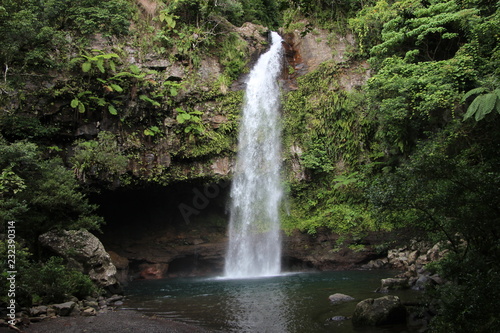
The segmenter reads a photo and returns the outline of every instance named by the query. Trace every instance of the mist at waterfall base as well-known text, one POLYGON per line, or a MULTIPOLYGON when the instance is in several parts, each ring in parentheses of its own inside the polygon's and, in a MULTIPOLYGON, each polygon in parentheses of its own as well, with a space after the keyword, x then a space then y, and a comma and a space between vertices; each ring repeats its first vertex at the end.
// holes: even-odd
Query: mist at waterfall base
POLYGON ((269 50, 260 57, 250 73, 247 82, 242 117, 239 130, 238 151, 231 191, 229 231, 229 241, 225 265, 225 276, 229 278, 244 278, 276 275, 280 273, 281 265, 281 249, 279 208, 282 196, 280 173, 281 157, 281 135, 279 109, 280 101, 280 91, 277 81, 280 74, 283 50, 281 37, 275 32, 271 32, 272 45, 269 50))
MULTIPOLYGON (((249 279, 189 278, 180 278, 157 280, 136 280, 127 287, 127 299, 124 304, 125 308, 137 310, 145 314, 183 322, 205 328, 211 332, 265 332, 312 333, 333 332, 338 333, 369 332, 373 333, 416 332, 410 328, 398 326, 384 327, 354 328, 350 320, 338 321, 328 320, 335 316, 351 317, 356 304, 363 299, 384 296, 373 291, 380 286, 380 279, 397 275, 394 271, 376 270, 378 271, 344 271, 285 274, 279 276, 249 279), (355 297, 355 301, 339 304, 331 304, 327 296, 336 293, 342 293, 355 297)), ((419 292, 408 290, 391 293, 399 296, 404 301, 413 301, 419 292)))

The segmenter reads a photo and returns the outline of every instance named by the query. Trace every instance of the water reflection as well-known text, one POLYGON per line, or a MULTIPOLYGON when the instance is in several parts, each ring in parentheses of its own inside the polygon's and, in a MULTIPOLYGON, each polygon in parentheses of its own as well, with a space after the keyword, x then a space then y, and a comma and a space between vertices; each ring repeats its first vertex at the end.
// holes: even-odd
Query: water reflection
POLYGON ((234 282, 240 284, 238 288, 229 286, 224 289, 227 294, 224 308, 227 315, 227 326, 231 327, 233 332, 290 332, 288 325, 292 322, 290 315, 294 312, 291 308, 293 305, 288 295, 284 284, 278 282, 262 284, 262 279, 253 279, 251 280, 239 280, 234 282), (262 285, 265 288, 256 288, 256 284, 262 285))
MULTIPOLYGON (((351 321, 334 322, 327 320, 334 316, 351 316, 357 301, 333 305, 328 301, 328 296, 337 292, 351 295, 357 300, 381 296, 373 292, 380 284, 380 279, 397 274, 383 271, 361 272, 335 272, 309 273, 250 279, 184 278, 148 281, 136 281, 128 287, 126 307, 169 319, 176 320, 206 328, 211 332, 231 332, 314 333, 331 332, 340 333, 367 332, 353 329, 351 321)), ((402 332, 401 328, 369 328, 370 333, 402 332)), ((404 294, 397 294, 404 299, 404 294)))

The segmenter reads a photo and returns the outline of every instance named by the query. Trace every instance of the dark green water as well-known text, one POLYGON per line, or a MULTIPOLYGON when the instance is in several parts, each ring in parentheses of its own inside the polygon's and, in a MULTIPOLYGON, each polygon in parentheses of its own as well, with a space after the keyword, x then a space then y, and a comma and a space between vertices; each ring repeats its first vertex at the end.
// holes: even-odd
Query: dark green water
MULTIPOLYGON (((334 316, 351 316, 355 306, 362 299, 380 297, 384 295, 373 292, 380 284, 380 279, 394 276, 397 272, 389 271, 340 271, 336 272, 301 273, 254 279, 229 280, 213 278, 183 278, 135 281, 127 289, 128 298, 125 307, 166 318, 196 325, 218 332, 282 332, 299 333, 334 332, 338 333, 357 332, 412 332, 405 327, 392 327, 361 329, 353 328, 350 320, 338 322, 327 320, 334 316), (356 301, 335 305, 330 303, 328 296, 335 293, 342 293, 355 297, 356 301)), ((396 294, 404 300, 411 300, 418 296, 416 292, 407 291, 396 294)))

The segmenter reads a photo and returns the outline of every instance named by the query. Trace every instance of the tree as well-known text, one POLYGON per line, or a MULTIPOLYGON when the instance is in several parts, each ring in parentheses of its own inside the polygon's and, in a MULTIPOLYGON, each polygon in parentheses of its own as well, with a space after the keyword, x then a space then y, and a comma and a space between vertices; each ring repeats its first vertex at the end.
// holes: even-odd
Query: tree
POLYGON ((38 236, 48 230, 61 228, 68 229, 84 228, 97 229, 104 219, 93 214, 97 206, 90 204, 84 194, 78 190, 78 184, 72 172, 66 169, 59 159, 52 159, 44 160, 36 145, 25 141, 9 143, 0 138, 0 219, 1 225, 5 226, 7 221, 15 221, 18 238, 24 238, 32 248, 36 247, 38 236))
POLYGON ((85 35, 99 33, 111 35, 123 35, 128 33, 132 11, 130 3, 125 0, 78 0, 74 1, 62 0, 50 0, 42 2, 34 0, 3 0, 0 6, 0 42, 3 46, 0 50, 0 60, 4 69, 4 81, 7 81, 7 76, 9 69, 18 67, 41 68, 52 68, 60 66, 63 62, 56 60, 58 51, 64 50, 69 42, 66 37, 68 32, 85 35))
POLYGON ((419 146, 414 154, 393 173, 380 175, 366 191, 375 210, 374 215, 386 222, 391 221, 399 227, 410 227, 418 230, 435 242, 439 242, 449 251, 445 259, 434 265, 434 269, 452 283, 437 289, 439 311, 433 325, 437 332, 492 332, 500 326, 498 311, 500 296, 500 162, 497 151, 500 143, 498 116, 472 126, 457 121, 419 146))

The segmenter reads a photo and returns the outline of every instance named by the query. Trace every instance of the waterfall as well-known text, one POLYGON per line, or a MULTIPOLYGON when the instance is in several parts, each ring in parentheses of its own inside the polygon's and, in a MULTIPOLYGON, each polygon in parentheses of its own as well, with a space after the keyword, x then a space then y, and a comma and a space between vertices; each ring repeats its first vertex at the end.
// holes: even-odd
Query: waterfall
POLYGON ((279 109, 280 103, 280 93, 277 80, 280 73, 283 50, 281 37, 275 32, 271 32, 272 44, 270 50, 261 56, 249 75, 245 95, 245 100, 239 134, 238 151, 233 182, 231 189, 231 197, 229 235, 229 242, 225 265, 225 276, 231 278, 240 278, 276 275, 280 273, 281 265, 281 249, 279 207, 282 196, 282 189, 280 176, 281 156, 281 134, 279 109))

